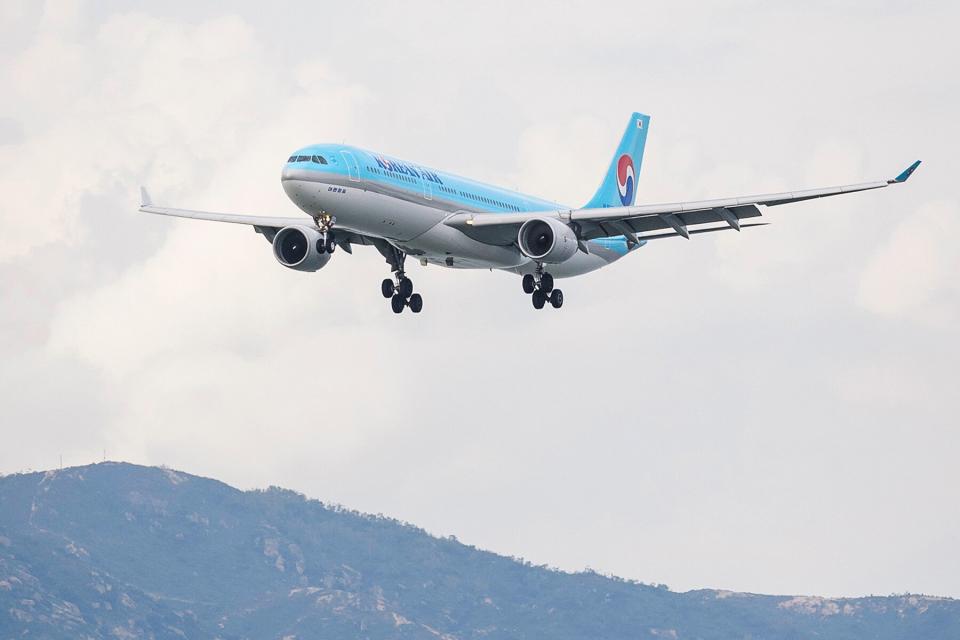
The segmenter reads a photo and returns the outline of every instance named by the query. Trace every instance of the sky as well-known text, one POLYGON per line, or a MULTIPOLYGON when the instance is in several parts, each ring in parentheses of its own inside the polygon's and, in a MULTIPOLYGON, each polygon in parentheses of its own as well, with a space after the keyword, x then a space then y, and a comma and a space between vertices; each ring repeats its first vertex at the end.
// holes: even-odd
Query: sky
POLYGON ((0 474, 111 460, 172 467, 246 488, 280 485, 331 503, 395 517, 479 547, 568 570, 591 569, 682 590, 706 587, 765 593, 841 596, 911 592, 960 597, 960 242, 960 201, 955 184, 960 100, 960 4, 947 2, 700 2, 272 3, 0 0, 0 474), (535 312, 512 274, 415 266, 409 271, 425 300, 423 314, 394 316, 378 290, 389 269, 376 250, 360 247, 311 275, 278 266, 263 238, 247 228, 149 216, 136 212, 142 183, 162 205, 278 216, 297 214, 280 187, 280 169, 291 150, 315 142, 345 142, 578 206, 590 199, 632 110, 652 116, 637 201, 653 203, 801 189, 893 177, 917 158, 925 162, 906 186, 768 209, 763 229, 654 242, 602 271, 563 282, 565 307, 535 312))

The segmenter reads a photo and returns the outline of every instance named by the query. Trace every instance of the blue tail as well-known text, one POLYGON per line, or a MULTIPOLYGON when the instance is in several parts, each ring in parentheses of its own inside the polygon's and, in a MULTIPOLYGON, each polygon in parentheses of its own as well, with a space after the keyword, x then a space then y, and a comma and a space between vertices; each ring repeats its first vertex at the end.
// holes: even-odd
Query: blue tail
POLYGON ((621 141, 599 188, 591 200, 586 204, 585 208, 632 206, 635 202, 638 178, 640 173, 644 149, 650 120, 649 116, 633 112, 621 141))

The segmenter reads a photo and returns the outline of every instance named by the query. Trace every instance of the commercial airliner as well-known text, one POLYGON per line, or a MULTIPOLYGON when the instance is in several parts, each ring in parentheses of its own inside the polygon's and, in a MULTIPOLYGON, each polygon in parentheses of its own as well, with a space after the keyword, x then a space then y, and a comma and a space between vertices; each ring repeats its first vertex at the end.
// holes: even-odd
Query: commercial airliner
POLYGON ((741 221, 761 216, 760 206, 771 207, 810 199, 881 188, 906 181, 920 164, 918 160, 893 179, 801 191, 664 204, 634 205, 650 117, 634 112, 595 195, 581 209, 492 186, 382 154, 340 144, 318 144, 299 149, 288 157, 281 176, 283 189, 296 206, 310 217, 268 217, 167 208, 154 205, 142 187, 140 212, 248 225, 272 244, 274 257, 286 268, 310 273, 325 267, 338 247, 349 254, 356 245, 373 245, 385 258, 394 276, 382 281, 381 292, 398 315, 406 308, 418 314, 424 305, 405 269, 408 255, 422 263, 462 269, 499 269, 522 275, 522 288, 537 309, 563 306, 564 297, 554 280, 585 274, 610 264, 652 240, 755 227, 766 223, 741 221))

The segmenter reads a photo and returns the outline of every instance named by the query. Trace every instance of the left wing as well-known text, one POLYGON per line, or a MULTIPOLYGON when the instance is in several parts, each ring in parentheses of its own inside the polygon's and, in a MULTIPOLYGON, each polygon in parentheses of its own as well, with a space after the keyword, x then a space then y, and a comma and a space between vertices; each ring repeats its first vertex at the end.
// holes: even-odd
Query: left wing
MULTIPOLYGON (((305 217, 282 217, 260 216, 211 212, 161 207, 154 205, 146 189, 141 186, 141 205, 138 211, 159 215, 246 225, 254 227, 255 231, 265 236, 271 243, 274 235, 281 229, 288 226, 304 226, 315 228, 316 224, 312 219, 305 217)), ((358 233, 337 228, 334 233, 335 242, 349 253, 351 244, 369 245, 373 243, 371 239, 358 233)))
POLYGON ((476 239, 495 244, 509 244, 515 242, 518 229, 527 220, 546 217, 557 218, 579 230, 580 239, 585 240, 602 237, 625 235, 629 240, 651 238, 655 236, 635 235, 665 229, 672 229, 668 236, 682 236, 689 239, 691 233, 707 230, 689 230, 688 226, 712 223, 726 223, 729 228, 741 230, 740 219, 761 216, 758 206, 774 206, 830 196, 882 188, 906 181, 919 165, 921 161, 916 161, 894 179, 833 187, 780 193, 709 200, 625 207, 595 208, 561 211, 529 212, 506 214, 482 213, 459 213, 448 218, 444 223, 461 230, 476 239))

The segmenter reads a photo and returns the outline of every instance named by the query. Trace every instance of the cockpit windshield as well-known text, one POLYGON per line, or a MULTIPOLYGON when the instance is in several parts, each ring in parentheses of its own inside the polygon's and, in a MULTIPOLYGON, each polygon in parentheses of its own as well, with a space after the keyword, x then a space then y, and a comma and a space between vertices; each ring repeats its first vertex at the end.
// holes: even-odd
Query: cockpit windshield
POLYGON ((328 164, 327 160, 321 155, 293 155, 288 158, 288 163, 303 162, 310 162, 324 165, 328 164))

